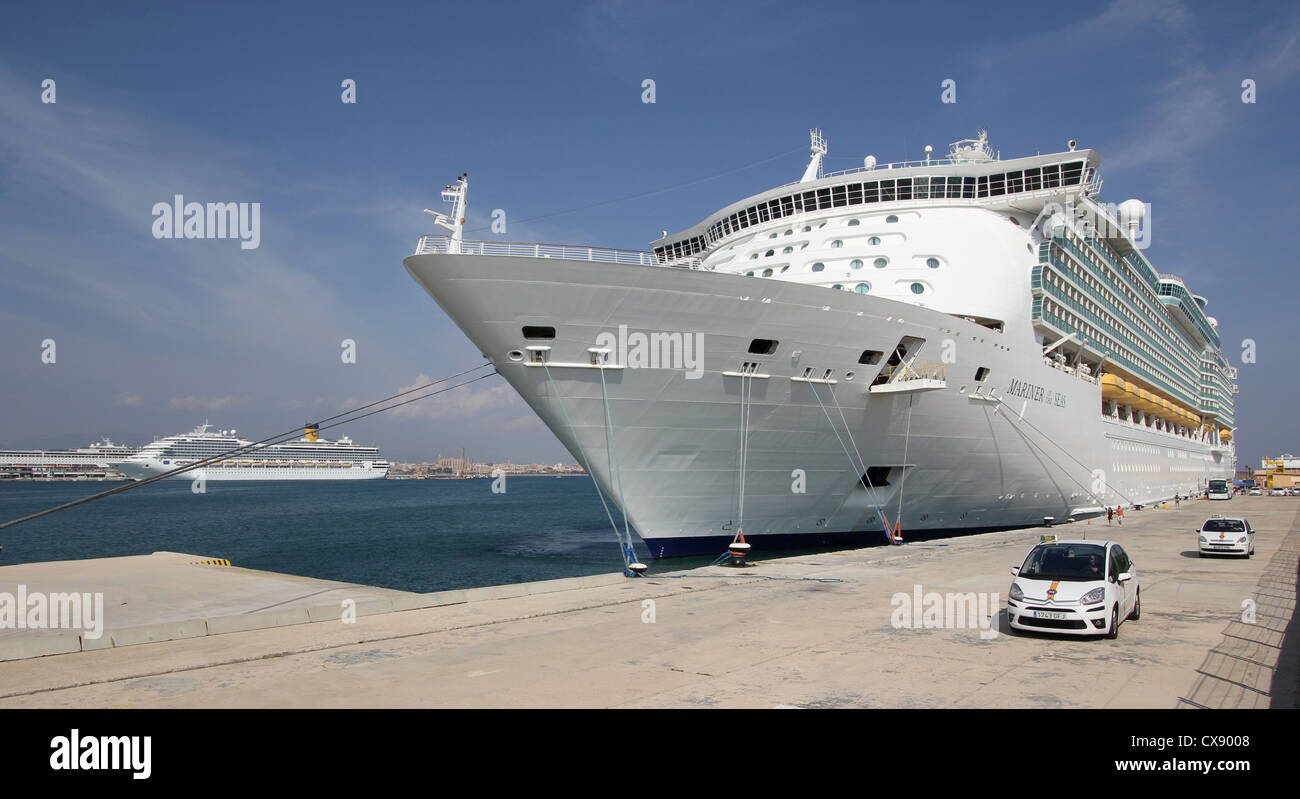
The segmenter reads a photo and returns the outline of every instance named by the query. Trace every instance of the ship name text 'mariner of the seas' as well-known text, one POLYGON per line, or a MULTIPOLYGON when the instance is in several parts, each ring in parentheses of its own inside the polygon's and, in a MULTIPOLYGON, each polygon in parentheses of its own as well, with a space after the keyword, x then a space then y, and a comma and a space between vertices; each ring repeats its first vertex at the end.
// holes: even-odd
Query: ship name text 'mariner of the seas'
POLYGON ((229 457, 174 475, 170 479, 241 480, 329 480, 380 479, 386 476, 389 464, 377 447, 357 445, 345 436, 336 441, 320 439, 318 425, 306 425, 304 436, 294 441, 252 448, 253 442, 236 437, 236 430, 209 431, 206 422, 189 433, 162 438, 144 446, 134 456, 111 465, 129 478, 143 479, 228 453, 229 457))
POLYGON ((741 200, 642 252, 581 246, 463 240, 467 175, 442 192, 454 209, 437 220, 450 233, 422 237, 406 268, 594 477, 602 493, 623 511, 655 557, 721 551, 741 530, 754 546, 814 546, 898 539, 894 530, 960 533, 1033 526, 1194 493, 1234 472, 1234 370, 1226 361, 1208 303, 1176 275, 1157 272, 1144 254, 1150 230, 1148 207, 1134 199, 1115 207, 1100 202, 1099 154, 1083 148, 1003 161, 982 135, 954 143, 946 156, 885 165, 868 156, 860 169, 824 174, 825 139, 814 130, 810 160, 801 180, 741 200), (658 352, 657 359, 633 358, 619 337, 638 335, 658 352), (676 363, 687 341, 703 365, 676 363))

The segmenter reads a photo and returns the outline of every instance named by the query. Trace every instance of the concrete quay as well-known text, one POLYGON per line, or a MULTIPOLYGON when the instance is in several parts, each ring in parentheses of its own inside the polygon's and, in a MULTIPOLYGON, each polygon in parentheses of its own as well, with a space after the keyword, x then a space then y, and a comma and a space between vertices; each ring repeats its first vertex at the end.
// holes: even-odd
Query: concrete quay
POLYGON ((0 665, 0 707, 832 707, 1245 708, 1296 707, 1300 636, 1294 621, 1297 569, 1300 562, 1300 500, 1284 497, 1239 497, 1227 502, 1194 501, 1126 514, 1124 526, 1077 522, 1050 530, 1061 538, 1116 539, 1130 553, 1142 590, 1142 619, 1123 623, 1117 640, 1011 633, 1004 620, 1010 573, 1045 530, 1024 530, 769 560, 756 553, 749 569, 714 567, 672 572, 672 561, 653 563, 650 576, 635 580, 612 574, 424 595, 195 563, 209 558, 178 554, 0 567, 0 593, 25 580, 28 591, 104 591, 106 643, 72 646, 68 631, 0 630, 0 665), (919 593, 986 594, 993 620, 968 618, 961 626, 899 628, 897 596, 919 593), (1213 513, 1248 516, 1258 532, 1254 559, 1199 558, 1193 529, 1213 513), (35 643, 43 636, 63 636, 62 650, 35 643), (345 600, 355 603, 355 618, 344 619, 345 600))

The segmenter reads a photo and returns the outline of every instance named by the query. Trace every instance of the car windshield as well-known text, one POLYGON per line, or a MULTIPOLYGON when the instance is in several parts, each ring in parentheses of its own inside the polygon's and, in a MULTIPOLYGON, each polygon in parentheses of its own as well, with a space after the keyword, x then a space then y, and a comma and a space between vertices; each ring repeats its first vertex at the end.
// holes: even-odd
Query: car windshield
POLYGON ((1203 531, 1208 532, 1244 532, 1245 528, 1243 522, 1236 520, 1231 520, 1223 519, 1221 520, 1210 520, 1206 522, 1203 527, 1203 531))
POLYGON ((1033 549, 1022 566, 1018 576, 1028 579, 1044 580, 1079 581, 1099 580, 1105 578, 1106 551, 1104 546, 1093 544, 1042 544, 1033 549))

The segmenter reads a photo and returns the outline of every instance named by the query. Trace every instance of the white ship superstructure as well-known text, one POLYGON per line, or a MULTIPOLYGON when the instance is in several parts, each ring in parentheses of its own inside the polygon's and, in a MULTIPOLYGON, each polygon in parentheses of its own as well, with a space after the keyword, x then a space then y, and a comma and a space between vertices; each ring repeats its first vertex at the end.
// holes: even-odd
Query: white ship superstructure
POLYGON ((336 441, 320 439, 317 425, 308 425, 302 438, 288 442, 237 451, 254 443, 236 436, 237 430, 208 431, 211 426, 205 423, 189 433, 159 439, 145 446, 136 455, 112 465, 128 477, 142 479, 235 451, 227 457, 189 471, 175 475, 170 479, 241 480, 331 480, 378 479, 386 477, 389 465, 377 447, 355 444, 345 436, 336 441))
POLYGON ((84 447, 64 450, 0 450, 0 477, 87 478, 116 477, 118 473, 110 467, 113 463, 127 459, 137 452, 138 448, 116 444, 107 438, 84 447))
POLYGON ((1098 515, 1108 506, 1133 506, 1203 490, 1211 478, 1232 478, 1235 380, 1204 297, 1191 293, 1182 278, 1157 272, 1142 252, 1150 228, 1144 205, 1132 199, 1115 208, 1100 203, 1099 154, 1085 149, 1001 161, 983 136, 954 143, 947 157, 881 165, 869 156, 860 169, 823 175, 824 138, 814 131, 811 158, 802 180, 744 199, 682 232, 654 241, 652 253, 563 245, 465 241, 461 235, 467 178, 443 192, 456 211, 438 221, 451 235, 425 236, 404 265, 582 463, 588 460, 601 491, 626 513, 654 557, 720 551, 741 529, 755 545, 816 545, 885 539, 887 528, 934 533, 1003 529, 1098 515))

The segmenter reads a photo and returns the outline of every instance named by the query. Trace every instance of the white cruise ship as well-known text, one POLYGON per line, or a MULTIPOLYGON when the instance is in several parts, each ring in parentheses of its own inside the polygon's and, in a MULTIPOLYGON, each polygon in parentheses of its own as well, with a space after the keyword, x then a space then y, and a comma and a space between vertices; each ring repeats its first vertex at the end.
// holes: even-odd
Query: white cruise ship
POLYGON ((84 447, 64 450, 0 450, 0 478, 53 478, 62 479, 119 477, 110 464, 124 460, 138 452, 138 448, 116 444, 107 438, 84 447))
MULTIPOLYGON (((386 476, 389 466, 377 447, 356 445, 347 436, 331 442, 320 438, 318 425, 307 425, 302 439, 240 451, 202 467, 175 475, 171 479, 193 479, 200 476, 207 480, 329 480, 380 479, 386 476)), ((209 431, 210 424, 205 423, 189 433, 162 438, 143 447, 133 456, 111 466, 132 479, 142 479, 249 446, 254 442, 236 436, 236 430, 209 431)))
POLYGON ((838 545, 900 539, 894 531, 935 534, 989 531, 1080 519, 1197 491, 1234 473, 1234 369, 1227 364, 1207 301, 1177 276, 1158 272, 1143 253, 1151 226, 1144 204, 1132 199, 1116 207, 1100 202, 1099 154, 1071 143, 1062 153, 1002 160, 983 135, 954 143, 946 157, 880 165, 869 155, 860 168, 824 175, 825 139, 813 130, 810 161, 800 180, 741 200, 640 252, 577 246, 463 240, 467 176, 442 192, 452 211, 436 220, 449 234, 424 236, 404 265, 581 463, 589 463, 601 492, 626 514, 654 557, 719 552, 741 531, 755 547, 838 545))

